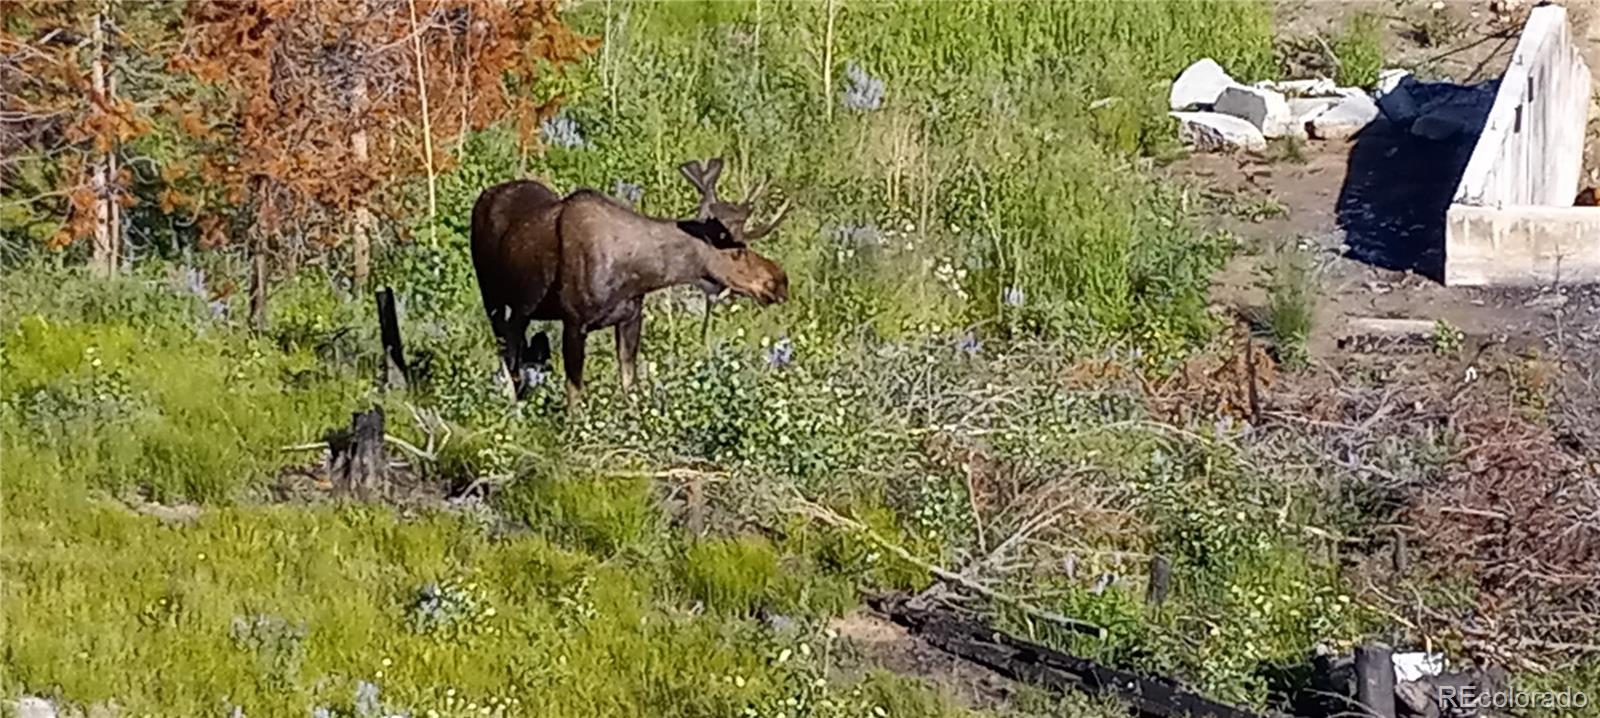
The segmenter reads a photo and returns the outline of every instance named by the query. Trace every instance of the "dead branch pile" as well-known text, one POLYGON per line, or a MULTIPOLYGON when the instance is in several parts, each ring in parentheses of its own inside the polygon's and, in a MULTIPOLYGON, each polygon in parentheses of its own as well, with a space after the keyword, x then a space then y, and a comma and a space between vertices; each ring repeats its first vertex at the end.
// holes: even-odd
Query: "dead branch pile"
POLYGON ((1327 463, 1323 476, 1362 484, 1389 498, 1407 559, 1397 558, 1393 539, 1384 539, 1383 516, 1373 516, 1360 573, 1366 573, 1369 598, 1417 629, 1418 637, 1457 644, 1482 657, 1529 667, 1547 667, 1599 652, 1600 618, 1600 457, 1584 456, 1544 421, 1542 401, 1533 397, 1516 359, 1485 356, 1467 364, 1425 358, 1383 367, 1364 366, 1365 377, 1336 374, 1302 378, 1272 394, 1269 430, 1256 440, 1305 447, 1327 463), (1456 587, 1451 591, 1424 593, 1423 585, 1456 587))

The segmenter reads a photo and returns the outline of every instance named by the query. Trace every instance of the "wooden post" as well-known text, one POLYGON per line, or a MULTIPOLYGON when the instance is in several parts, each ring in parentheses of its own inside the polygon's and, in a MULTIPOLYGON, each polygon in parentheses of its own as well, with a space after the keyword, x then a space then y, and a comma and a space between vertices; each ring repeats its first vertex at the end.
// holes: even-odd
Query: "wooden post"
POLYGON ((384 442, 385 430, 384 412, 379 405, 369 411, 352 414, 351 429, 329 438, 330 456, 330 474, 337 494, 366 499, 376 496, 384 485, 388 466, 384 442))
POLYGON ((394 295, 391 287, 385 287, 375 293, 380 325, 380 336, 385 355, 385 365, 382 375, 384 385, 390 387, 404 387, 410 381, 409 368, 405 359, 394 295))
POLYGON ((1403 577, 1409 572, 1409 559, 1407 543, 1405 533, 1398 529, 1395 533, 1395 540, 1393 548, 1393 568, 1398 576, 1403 577))
POLYGON ((1357 681, 1357 700, 1364 715, 1373 718, 1395 718, 1395 675, 1391 647, 1381 643, 1370 643, 1357 647, 1355 654, 1355 666, 1357 681))
POLYGON ((1169 592, 1171 565, 1169 559, 1162 555, 1152 555, 1150 562, 1150 571, 1146 597, 1147 605, 1158 607, 1163 604, 1169 592))

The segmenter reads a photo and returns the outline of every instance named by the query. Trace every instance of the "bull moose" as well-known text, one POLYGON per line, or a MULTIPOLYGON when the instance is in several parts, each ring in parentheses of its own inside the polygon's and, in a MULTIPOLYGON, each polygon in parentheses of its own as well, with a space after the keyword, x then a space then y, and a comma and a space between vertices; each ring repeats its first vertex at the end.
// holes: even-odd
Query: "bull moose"
POLYGON ((718 200, 714 189, 723 162, 714 158, 704 167, 692 161, 679 169, 702 194, 696 217, 676 220, 646 216, 593 189, 577 189, 563 198, 538 181, 516 180, 485 188, 474 205, 471 228, 471 252, 482 299, 506 368, 520 389, 528 324, 535 320, 556 320, 562 323, 561 351, 569 407, 581 403, 587 334, 612 326, 624 390, 633 386, 643 319, 642 304, 645 294, 671 286, 694 284, 711 297, 729 293, 750 297, 765 305, 787 300, 788 277, 777 264, 748 248, 748 243, 771 232, 786 215, 787 203, 767 225, 748 231, 744 228, 764 184, 738 204, 718 200))

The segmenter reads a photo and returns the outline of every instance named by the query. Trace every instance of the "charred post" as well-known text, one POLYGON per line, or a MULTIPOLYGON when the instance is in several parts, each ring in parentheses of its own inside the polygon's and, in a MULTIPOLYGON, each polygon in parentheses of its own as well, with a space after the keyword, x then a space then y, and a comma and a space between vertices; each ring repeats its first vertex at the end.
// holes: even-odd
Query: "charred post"
POLYGON ((385 387, 405 387, 410 380, 410 370, 405 358, 394 294, 391 287, 385 287, 376 292, 376 301, 380 326, 380 339, 384 350, 385 360, 381 378, 385 387))
POLYGON ((1371 643, 1356 647, 1355 660, 1357 699, 1362 715, 1372 718, 1395 718, 1395 672, 1391 648, 1381 643, 1371 643))
POLYGON ((385 419, 382 407, 374 406, 370 411, 353 413, 350 428, 328 437, 330 455, 329 474, 337 494, 364 500, 378 496, 385 484, 388 464, 384 443, 385 419))

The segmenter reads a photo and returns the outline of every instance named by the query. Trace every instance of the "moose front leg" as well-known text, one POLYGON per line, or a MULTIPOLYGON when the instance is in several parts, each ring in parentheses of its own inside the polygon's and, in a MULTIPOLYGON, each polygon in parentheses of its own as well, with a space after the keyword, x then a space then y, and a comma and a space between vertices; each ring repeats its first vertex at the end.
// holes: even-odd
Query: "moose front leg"
POLYGON ((587 328, 576 322, 567 322, 563 324, 562 337, 562 355, 564 371, 566 376, 566 395, 569 409, 577 409, 581 405, 582 397, 584 364, 586 352, 587 328))
POLYGON ((614 328, 615 341, 622 386, 625 393, 631 391, 637 377, 637 358, 642 330, 643 315, 641 302, 635 300, 626 317, 617 323, 614 328))

